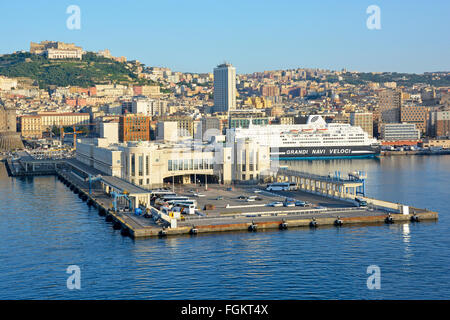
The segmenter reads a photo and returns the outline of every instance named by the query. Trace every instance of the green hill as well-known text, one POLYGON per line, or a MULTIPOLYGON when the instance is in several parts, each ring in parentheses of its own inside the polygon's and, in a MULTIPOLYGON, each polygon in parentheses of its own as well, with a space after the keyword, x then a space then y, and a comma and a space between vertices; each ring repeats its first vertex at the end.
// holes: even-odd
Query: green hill
POLYGON ((47 88, 52 85, 59 86, 72 86, 89 87, 98 84, 118 83, 119 84, 154 84, 153 81, 138 79, 132 68, 125 63, 118 62, 108 58, 100 57, 93 53, 89 52, 83 55, 83 60, 50 60, 43 56, 27 53, 17 53, 0 56, 0 74, 9 77, 25 77, 30 78, 37 82, 40 88, 47 88))

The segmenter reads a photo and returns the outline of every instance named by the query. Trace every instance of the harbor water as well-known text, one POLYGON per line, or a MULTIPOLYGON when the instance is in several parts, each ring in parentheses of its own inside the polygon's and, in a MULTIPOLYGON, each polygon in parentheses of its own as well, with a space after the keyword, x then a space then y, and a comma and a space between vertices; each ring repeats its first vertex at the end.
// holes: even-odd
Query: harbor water
POLYGON ((450 156, 395 156, 376 159, 283 162, 290 168, 313 173, 328 174, 339 170, 342 176, 354 170, 364 170, 368 176, 366 187, 368 196, 439 211, 439 221, 405 224, 332 227, 313 229, 293 229, 285 231, 222 233, 154 239, 136 240, 121 236, 108 222, 53 176, 21 178, 8 178, 3 162, 0 165, 0 299, 450 299, 450 208, 450 156), (81 273, 81 289, 69 290, 66 283, 69 275, 66 271, 71 264, 79 266, 81 273), (373 264, 381 268, 380 289, 369 290, 367 286, 367 268, 373 264))

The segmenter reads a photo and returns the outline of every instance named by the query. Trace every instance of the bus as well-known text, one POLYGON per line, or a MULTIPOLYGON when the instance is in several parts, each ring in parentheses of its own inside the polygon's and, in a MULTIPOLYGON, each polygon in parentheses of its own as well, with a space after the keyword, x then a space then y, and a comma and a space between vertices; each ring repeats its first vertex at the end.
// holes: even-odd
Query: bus
POLYGON ((171 196, 164 196, 160 197, 155 200, 155 205, 157 206, 170 205, 176 202, 185 202, 190 200, 192 200, 187 197, 181 196, 175 196, 169 195, 171 196))
POLYGON ((190 215, 195 214, 196 206, 192 204, 184 203, 178 203, 170 210, 173 210, 175 212, 179 212, 182 214, 188 214, 190 215))
POLYGON ((190 200, 173 200, 167 201, 167 204, 174 206, 178 205, 179 204, 190 204, 195 206, 196 208, 197 206, 197 202, 198 201, 189 199, 190 200))
POLYGON ((164 196, 176 196, 176 193, 170 192, 172 191, 162 190, 156 190, 158 191, 153 191, 151 194, 151 199, 154 200, 158 198, 160 198, 164 196))
POLYGON ((279 182, 281 183, 271 183, 267 185, 266 190, 269 191, 286 191, 290 190, 290 183, 283 183, 279 182))
POLYGON ((165 195, 159 198, 164 202, 173 201, 181 201, 190 200, 189 197, 185 196, 169 195, 165 195))

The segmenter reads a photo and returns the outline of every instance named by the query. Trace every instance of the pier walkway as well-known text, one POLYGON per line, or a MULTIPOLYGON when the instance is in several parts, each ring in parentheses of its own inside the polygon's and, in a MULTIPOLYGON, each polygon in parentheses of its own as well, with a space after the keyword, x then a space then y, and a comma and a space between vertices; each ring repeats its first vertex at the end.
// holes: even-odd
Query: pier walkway
POLYGON ((350 173, 348 178, 341 178, 339 173, 334 176, 325 176, 307 173, 303 172, 281 168, 274 172, 274 174, 278 182, 288 182, 295 183, 297 189, 308 192, 320 194, 328 197, 332 197, 344 199, 354 199, 358 194, 365 195, 365 174, 361 172, 350 173))

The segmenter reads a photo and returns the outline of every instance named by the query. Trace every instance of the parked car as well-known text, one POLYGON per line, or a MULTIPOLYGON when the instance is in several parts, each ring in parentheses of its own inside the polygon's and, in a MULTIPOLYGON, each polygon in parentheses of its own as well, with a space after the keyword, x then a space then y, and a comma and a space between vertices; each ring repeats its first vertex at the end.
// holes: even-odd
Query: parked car
POLYGON ((267 205, 270 206, 275 207, 279 207, 283 206, 283 203, 279 201, 274 201, 276 202, 272 202, 267 205))
POLYGON ((223 196, 219 196, 215 199, 218 200, 223 200, 223 196))
POLYGON ((283 205, 285 207, 294 207, 295 206, 295 202, 284 202, 283 205))
POLYGON ((247 198, 246 196, 241 195, 236 198, 238 199, 243 200, 247 198))
POLYGON ((197 197, 205 197, 205 195, 200 193, 194 193, 194 196, 197 197))
POLYGON ((304 201, 297 200, 296 202, 295 200, 295 206, 299 206, 304 207, 306 206, 306 202, 304 201))

